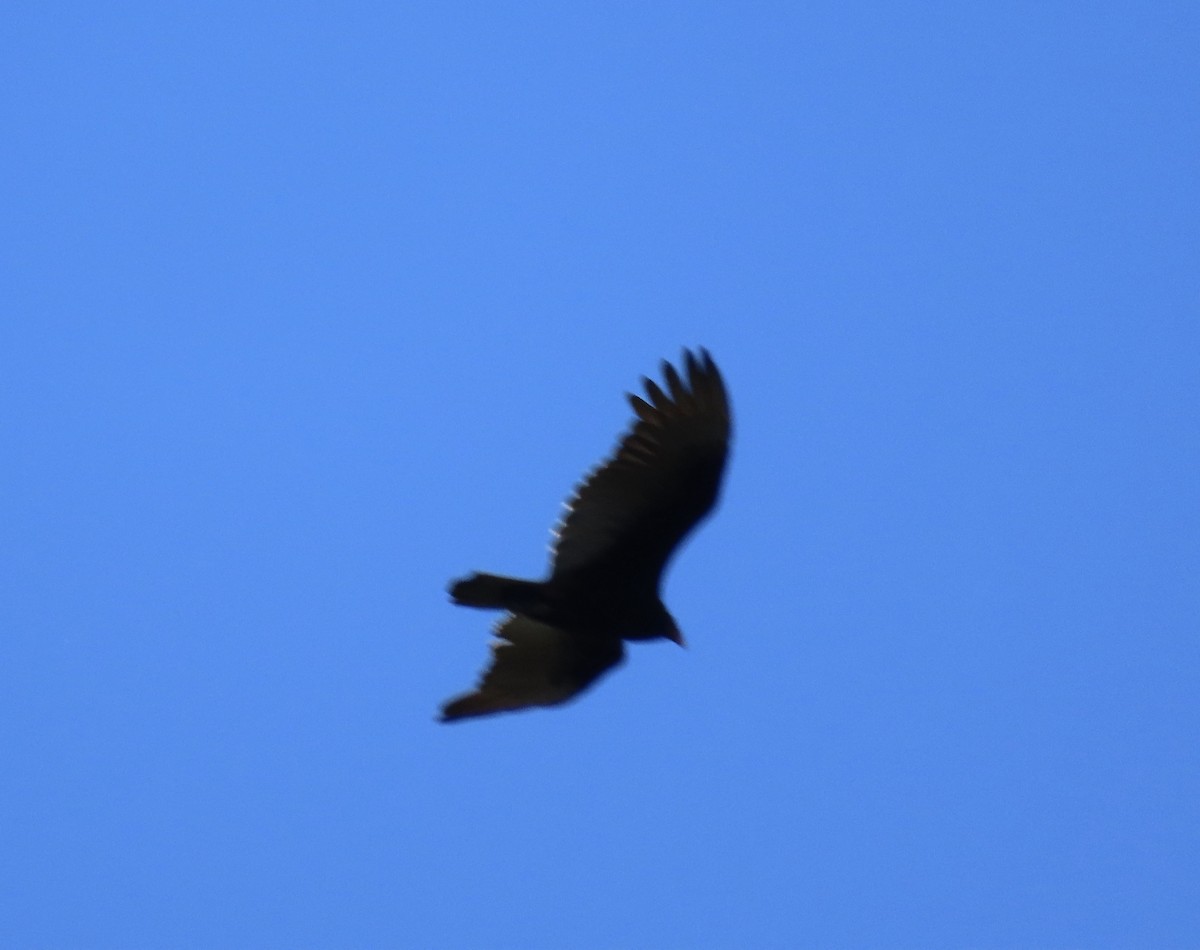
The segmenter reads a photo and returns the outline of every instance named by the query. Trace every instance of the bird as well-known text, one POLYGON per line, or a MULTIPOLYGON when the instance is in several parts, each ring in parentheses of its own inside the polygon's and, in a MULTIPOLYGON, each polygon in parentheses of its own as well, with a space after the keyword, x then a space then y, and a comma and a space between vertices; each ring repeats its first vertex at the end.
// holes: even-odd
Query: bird
POLYGON ((439 721, 448 722, 535 707, 555 706, 576 697, 625 658, 624 641, 665 639, 684 646, 683 634, 659 595, 665 569, 682 542, 716 507, 730 451, 733 421, 725 382, 709 352, 683 350, 682 373, 664 359, 661 365, 663 386, 643 376, 644 396, 625 394, 636 416, 610 456, 593 468, 576 487, 553 534, 549 574, 539 581, 476 572, 452 582, 447 589, 453 604, 506 611, 493 628, 490 660, 475 689, 444 703, 439 721))

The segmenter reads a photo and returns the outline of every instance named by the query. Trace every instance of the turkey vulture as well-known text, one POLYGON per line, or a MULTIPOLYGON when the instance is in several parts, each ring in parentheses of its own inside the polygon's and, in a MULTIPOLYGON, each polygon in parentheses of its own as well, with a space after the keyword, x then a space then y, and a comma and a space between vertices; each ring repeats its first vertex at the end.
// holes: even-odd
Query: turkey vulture
POLYGON ((683 375, 664 360, 665 390, 644 377, 647 398, 627 396, 637 417, 611 456, 587 475, 577 488, 555 533, 549 577, 539 582, 476 572, 449 585, 454 604, 508 611, 495 627, 491 661, 476 689, 443 705, 442 722, 537 706, 553 706, 576 696, 624 658, 623 640, 666 638, 683 646, 683 636, 659 597, 659 589, 665 566, 680 543, 716 503, 729 449, 731 418, 726 390, 718 369, 704 349, 697 354, 685 350, 683 375))

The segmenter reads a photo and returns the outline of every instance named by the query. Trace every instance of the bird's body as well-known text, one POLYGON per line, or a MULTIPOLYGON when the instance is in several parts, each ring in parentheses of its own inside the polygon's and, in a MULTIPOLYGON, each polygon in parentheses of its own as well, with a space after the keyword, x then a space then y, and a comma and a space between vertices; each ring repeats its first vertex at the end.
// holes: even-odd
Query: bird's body
POLYGON ((698 357, 685 351, 685 377, 663 362, 667 391, 644 379, 648 400, 629 396, 638 418, 611 458, 592 471, 578 488, 557 531, 550 574, 543 582, 476 573, 451 584, 450 592, 455 604, 508 611, 495 630, 493 660, 476 690, 444 705, 443 721, 535 706, 554 705, 574 697, 624 658, 623 640, 669 639, 682 645, 682 635, 660 598, 661 580, 668 561, 683 539, 715 506, 728 453, 731 425, 728 397, 718 369, 705 351, 698 357))
POLYGON ((655 589, 634 590, 622 584, 623 577, 608 571, 581 571, 542 582, 529 581, 487 574, 473 574, 454 583, 449 590, 454 602, 465 606, 501 608, 562 629, 593 636, 615 636, 627 640, 644 640, 660 637, 673 638, 672 620, 655 589))

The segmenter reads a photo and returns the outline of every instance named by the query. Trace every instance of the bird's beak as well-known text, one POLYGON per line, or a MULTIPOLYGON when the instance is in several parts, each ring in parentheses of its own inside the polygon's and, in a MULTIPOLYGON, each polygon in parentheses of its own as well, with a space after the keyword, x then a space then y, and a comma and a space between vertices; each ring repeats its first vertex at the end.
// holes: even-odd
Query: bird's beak
POLYGON ((687 645, 682 633, 672 620, 669 630, 665 637, 683 648, 687 645))

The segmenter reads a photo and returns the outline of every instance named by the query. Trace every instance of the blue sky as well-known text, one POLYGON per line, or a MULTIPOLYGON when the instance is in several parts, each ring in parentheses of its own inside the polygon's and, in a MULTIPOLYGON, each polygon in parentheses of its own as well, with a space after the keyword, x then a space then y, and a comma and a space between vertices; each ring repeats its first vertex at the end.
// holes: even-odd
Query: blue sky
POLYGON ((1198 9, 1192 4, 584 3, 72 4, 11 5, 0 38, 3 122, 0 516, 7 554, 0 601, 0 945, 63 948, 1163 948, 1200 946, 1200 647, 1200 233, 1198 9), (445 581, 473 569, 538 575, 561 501, 629 421, 622 393, 684 346, 707 345, 725 372, 736 408, 736 447, 721 509, 673 566, 666 595, 690 645, 634 644, 628 664, 572 706, 450 726, 434 724, 437 704, 471 685, 485 660, 490 616, 450 606, 445 581))

